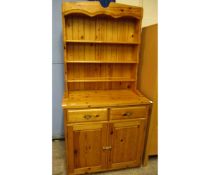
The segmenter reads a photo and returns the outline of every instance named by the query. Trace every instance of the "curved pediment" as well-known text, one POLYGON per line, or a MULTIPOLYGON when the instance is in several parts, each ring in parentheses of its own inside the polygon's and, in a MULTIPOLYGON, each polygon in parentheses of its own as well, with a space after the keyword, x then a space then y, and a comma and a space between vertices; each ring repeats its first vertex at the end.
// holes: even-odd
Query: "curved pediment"
POLYGON ((63 15, 66 16, 66 15, 78 13, 86 15, 91 17, 99 15, 106 15, 110 16, 114 18, 127 17, 132 17, 137 19, 141 19, 143 14, 143 9, 139 7, 126 5, 122 4, 115 3, 111 2, 109 6, 110 7, 104 8, 102 7, 99 2, 64 2, 63 5, 63 15))

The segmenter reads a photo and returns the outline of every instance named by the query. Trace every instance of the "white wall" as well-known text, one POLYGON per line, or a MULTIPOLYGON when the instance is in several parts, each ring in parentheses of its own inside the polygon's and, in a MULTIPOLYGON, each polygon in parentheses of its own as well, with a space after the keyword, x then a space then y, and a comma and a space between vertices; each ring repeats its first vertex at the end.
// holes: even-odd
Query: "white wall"
POLYGON ((142 25, 142 27, 145 27, 151 25, 156 24, 158 23, 157 14, 158 3, 157 0, 116 0, 117 3, 120 3, 130 5, 138 6, 143 7, 144 11, 142 25))
POLYGON ((141 8, 142 4, 142 1, 144 0, 116 0, 116 3, 120 3, 130 5, 136 6, 140 6, 141 8))
POLYGON ((143 27, 151 25, 156 24, 158 23, 157 14, 158 3, 157 0, 143 0, 143 3, 144 13, 142 25, 143 27))

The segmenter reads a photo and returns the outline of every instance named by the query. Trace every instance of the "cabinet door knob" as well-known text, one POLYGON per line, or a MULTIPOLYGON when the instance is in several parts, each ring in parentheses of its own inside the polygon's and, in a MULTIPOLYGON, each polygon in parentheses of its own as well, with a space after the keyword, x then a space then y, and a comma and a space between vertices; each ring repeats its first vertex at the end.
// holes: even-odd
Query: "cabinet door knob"
POLYGON ((127 116, 128 117, 132 115, 132 113, 131 112, 127 112, 123 114, 123 116, 127 116))
POLYGON ((84 115, 84 118, 88 120, 89 119, 93 116, 89 115, 84 115))

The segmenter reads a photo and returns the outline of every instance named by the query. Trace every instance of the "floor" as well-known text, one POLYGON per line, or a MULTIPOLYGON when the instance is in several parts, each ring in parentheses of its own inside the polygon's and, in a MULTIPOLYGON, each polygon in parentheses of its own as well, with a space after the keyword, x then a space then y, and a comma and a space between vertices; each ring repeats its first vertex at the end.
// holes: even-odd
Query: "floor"
MULTIPOLYGON (((96 173, 93 175, 157 175, 157 161, 158 163, 157 157, 151 157, 148 162, 148 164, 146 167, 136 168, 132 168, 123 170, 111 171, 104 173, 96 173)), ((64 141, 56 140, 52 142, 53 158, 53 175, 66 175, 65 160, 65 153, 64 151, 65 147, 65 143, 64 141)))

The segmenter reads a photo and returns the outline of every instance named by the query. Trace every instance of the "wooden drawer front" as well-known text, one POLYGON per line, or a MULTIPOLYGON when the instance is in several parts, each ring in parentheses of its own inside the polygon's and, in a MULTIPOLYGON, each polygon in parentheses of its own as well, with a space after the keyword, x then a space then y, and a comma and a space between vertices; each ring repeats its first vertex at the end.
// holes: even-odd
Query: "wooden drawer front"
POLYGON ((79 122, 94 121, 98 121, 107 120, 107 109, 105 108, 101 109, 93 109, 77 110, 68 110, 67 121, 68 122, 79 122))
POLYGON ((135 106, 137 107, 132 107, 116 108, 112 108, 110 112, 110 114, 111 120, 124 119, 142 118, 146 118, 147 117, 147 113, 148 109, 147 106, 135 106))

